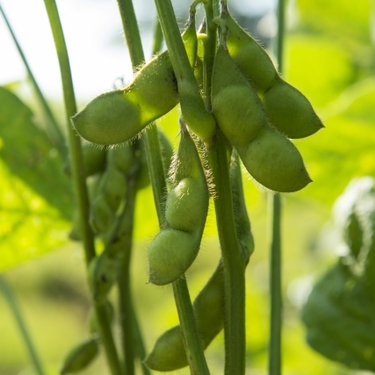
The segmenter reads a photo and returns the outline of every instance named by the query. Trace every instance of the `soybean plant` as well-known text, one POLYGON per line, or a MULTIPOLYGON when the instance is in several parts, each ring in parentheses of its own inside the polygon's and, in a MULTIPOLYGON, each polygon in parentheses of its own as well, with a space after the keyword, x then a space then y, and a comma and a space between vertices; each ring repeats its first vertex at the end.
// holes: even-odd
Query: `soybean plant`
MULTIPOLYGON (((158 16, 156 45, 161 45, 161 34, 165 39, 167 50, 163 52, 154 50, 152 60, 145 64, 142 44, 133 7, 132 0, 118 0, 120 12, 135 74, 132 82, 124 88, 106 92, 93 99, 78 112, 71 101, 66 112, 75 131, 70 126, 71 173, 76 189, 80 209, 70 237, 83 240, 93 304, 93 323, 89 338, 66 357, 61 373, 80 371, 96 356, 99 344, 104 347, 112 375, 135 375, 135 359, 141 360, 143 374, 150 374, 150 370, 172 371, 189 365, 193 375, 208 375, 209 371, 203 352, 223 328, 225 339, 225 375, 244 375, 246 370, 245 311, 245 269, 254 250, 254 241, 244 198, 241 162, 251 177, 267 190, 278 192, 293 192, 303 189, 311 180, 299 151, 289 138, 307 137, 324 127, 305 96, 280 77, 267 52, 230 16, 227 1, 197 0, 192 2, 185 30, 180 34, 171 0, 155 0, 158 16), (180 324, 163 333, 149 353, 145 350, 131 294, 129 268, 137 191, 152 184, 159 222, 159 231, 149 244, 147 254, 149 272, 144 280, 157 285, 172 284, 180 324), (197 257, 205 227, 210 202, 214 203, 221 251, 219 264, 192 304, 185 276, 197 257), (154 122, 177 106, 180 105, 179 144, 172 158, 172 146, 154 122), (119 288, 123 354, 119 356, 111 328, 112 316, 109 292, 116 283, 119 288), (204 20, 198 31, 195 23, 196 7, 204 3, 204 20), (102 242, 104 250, 99 255, 94 240, 102 242), (76 133, 86 142, 82 149, 76 133)), ((58 50, 64 50, 61 27, 53 0, 46 0, 58 50)), ((64 65, 68 57, 60 61, 67 101, 74 96, 69 69, 64 65)))

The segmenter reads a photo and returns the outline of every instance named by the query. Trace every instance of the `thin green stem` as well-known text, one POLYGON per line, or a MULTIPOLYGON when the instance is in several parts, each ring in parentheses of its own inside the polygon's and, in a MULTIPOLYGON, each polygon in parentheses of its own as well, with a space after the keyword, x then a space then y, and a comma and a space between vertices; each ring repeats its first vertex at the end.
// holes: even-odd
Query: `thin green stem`
POLYGON ((37 374, 40 375, 44 375, 46 374, 43 368, 42 364, 28 330, 25 322, 23 318, 21 310, 18 304, 14 294, 11 288, 3 276, 0 275, 0 290, 3 294, 12 312, 19 330, 23 339, 23 341, 26 346, 29 356, 37 374))
MULTIPOLYGON (((80 221, 82 224, 82 235, 86 262, 87 266, 95 256, 94 238, 89 223, 89 202, 85 177, 80 138, 77 136, 70 123, 70 118, 77 112, 76 103, 72 79, 68 54, 58 11, 55 0, 45 0, 45 5, 54 39, 56 51, 58 56, 61 78, 62 82, 67 124, 69 150, 71 163, 72 177, 75 195, 79 209, 80 217, 80 221)), ((111 330, 106 314, 105 305, 101 306, 95 306, 100 330, 101 337, 105 350, 109 366, 113 375, 121 375, 122 372, 111 330)))
POLYGON ((120 222, 121 233, 118 233, 121 243, 122 251, 118 284, 119 288, 120 321, 122 330, 121 334, 126 373, 128 375, 134 375, 134 359, 135 355, 134 350, 134 323, 133 319, 135 312, 133 308, 131 293, 131 285, 130 270, 132 243, 133 236, 134 218, 136 195, 137 191, 134 178, 128 178, 126 201, 125 207, 120 222))
POLYGON ((241 251, 238 243, 234 217, 233 202, 230 198, 232 194, 230 182, 229 170, 224 137, 218 130, 215 139, 211 147, 208 151, 208 155, 213 174, 216 195, 214 200, 215 206, 217 224, 224 268, 225 292, 225 320, 224 325, 225 347, 226 358, 225 359, 225 375, 244 375, 245 371, 246 338, 245 333, 245 263, 241 255, 241 251))
POLYGON ((1 5, 0 6, 0 11, 2 14, 11 36, 20 56, 25 66, 27 72, 35 91, 37 97, 40 103, 47 118, 47 132, 51 141, 59 151, 61 156, 66 156, 65 138, 56 119, 41 90, 30 67, 22 49, 16 37, 5 13, 1 5))
POLYGON ((281 266, 282 262, 281 255, 281 198, 279 194, 271 194, 272 216, 272 228, 271 253, 270 276, 270 289, 271 293, 270 310, 270 333, 269 356, 269 375, 281 375, 281 347, 282 325, 282 279, 281 266))
MULTIPOLYGON (((175 299, 187 352, 191 352, 191 356, 188 356, 192 373, 196 375, 207 375, 209 374, 199 336, 197 331, 192 307, 185 278, 184 277, 173 283, 173 287, 175 299)), ((153 190, 155 204, 157 211, 160 227, 164 219, 164 199, 166 190, 167 190, 160 149, 156 127, 149 127, 145 133, 145 142, 150 178, 153 190)), ((139 65, 139 61, 144 60, 144 55, 132 2, 131 0, 118 0, 121 15, 127 42, 133 45, 130 51, 133 51, 134 56, 131 56, 133 66, 139 65)), ((182 43, 177 23, 174 24, 177 29, 177 37, 181 40, 182 52, 186 58, 187 65, 193 79, 195 79, 188 60, 185 49, 182 43)), ((165 19, 164 14, 161 18, 159 13, 159 18, 162 25, 165 19)), ((172 8, 172 19, 175 23, 175 17, 172 8)), ((153 51, 154 54, 159 51, 153 51)))
MULTIPOLYGON (((282 316, 283 312, 282 303, 282 258, 281 235, 281 198, 279 194, 271 193, 272 209, 271 217, 272 227, 270 273, 270 332, 269 355, 269 375, 280 375, 282 371, 282 365, 281 361, 282 357, 282 316)), ((283 66, 283 51, 284 39, 285 17, 285 0, 279 0, 277 9, 278 29, 276 43, 276 54, 279 71, 282 74, 283 66)))

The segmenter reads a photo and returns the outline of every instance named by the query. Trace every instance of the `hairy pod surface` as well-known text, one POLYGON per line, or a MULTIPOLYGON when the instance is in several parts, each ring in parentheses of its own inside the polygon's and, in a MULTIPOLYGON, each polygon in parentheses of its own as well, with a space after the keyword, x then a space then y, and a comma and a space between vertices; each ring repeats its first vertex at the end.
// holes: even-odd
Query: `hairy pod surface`
POLYGON ((278 78, 271 88, 262 95, 266 113, 272 125, 278 130, 290 138, 303 138, 313 134, 324 127, 320 119, 315 112, 311 104, 305 96, 298 90, 280 78, 278 78))
MULTIPOLYGON (((134 137, 150 123, 173 109, 179 103, 179 98, 176 78, 173 70, 168 51, 167 50, 154 58, 139 71, 131 84, 122 90, 117 90, 102 94, 95 98, 81 111, 72 117, 72 123, 78 134, 90 142, 103 145, 110 145, 124 142, 134 137)), ((195 61, 197 45, 196 37, 192 38, 191 28, 195 26, 191 24, 183 35, 186 51, 191 62, 195 61)))
POLYGON ((164 285, 172 282, 184 274, 187 269, 195 259, 199 249, 200 243, 200 235, 190 233, 171 228, 166 228, 159 232, 151 242, 148 249, 149 275, 149 281, 154 284, 159 285, 164 285))
POLYGON ((281 134, 275 131, 271 127, 266 127, 259 133, 257 138, 246 147, 235 146, 245 167, 253 178, 268 189, 280 192, 294 192, 300 190, 312 181, 306 170, 300 153, 290 140, 281 134))
POLYGON ((227 26, 227 35, 226 44, 230 55, 238 67, 255 89, 263 98, 265 105, 265 109, 272 125, 289 138, 303 138, 313 134, 324 127, 321 121, 315 112, 307 98, 299 91, 281 78, 268 54, 231 16, 228 12, 223 12, 222 16, 227 26))
POLYGON ((165 222, 162 229, 149 245, 148 253, 149 267, 149 281, 160 286, 172 282, 184 274, 195 259, 198 253, 207 215, 209 195, 205 177, 197 149, 186 128, 184 126, 181 130, 181 137, 179 147, 175 158, 171 166, 170 176, 171 188, 167 196, 165 222))
POLYGON ((88 366, 95 358, 99 352, 99 347, 98 342, 96 338, 91 338, 82 342, 76 346, 69 352, 64 361, 59 372, 61 375, 71 373, 78 372, 82 370, 88 366))
MULTIPOLYGON (((203 349, 206 349, 223 327, 224 321, 224 281, 222 264, 220 263, 213 275, 198 295, 194 301, 193 308, 197 326, 202 342, 203 349)), ((146 365, 150 368, 157 371, 172 371, 184 367, 188 365, 186 354, 184 347, 180 326, 175 326, 167 331, 159 337, 155 344, 153 349, 145 360, 146 365)))
POLYGON ((270 88, 273 84, 278 75, 273 63, 266 51, 234 20, 228 12, 224 12, 222 16, 227 26, 227 35, 226 44, 230 55, 236 64, 253 86, 258 92, 264 92, 270 88))

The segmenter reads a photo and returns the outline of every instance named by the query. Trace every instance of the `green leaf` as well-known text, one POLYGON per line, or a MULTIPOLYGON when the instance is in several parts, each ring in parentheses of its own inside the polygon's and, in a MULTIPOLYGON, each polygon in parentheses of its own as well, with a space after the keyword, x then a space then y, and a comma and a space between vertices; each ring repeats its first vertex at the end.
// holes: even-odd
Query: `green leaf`
POLYGON ((374 311, 375 307, 373 297, 362 278, 354 278, 347 266, 340 261, 326 272, 314 287, 303 310, 302 318, 307 328, 307 340, 311 347, 333 361, 342 363, 350 368, 375 371, 375 324, 374 311))
POLYGON ((0 87, 0 177, 2 182, 0 186, 0 270, 13 266, 21 262, 51 250, 66 242, 67 220, 71 215, 71 189, 69 181, 62 173, 62 162, 43 131, 37 127, 33 120, 31 111, 20 99, 5 88, 0 87))

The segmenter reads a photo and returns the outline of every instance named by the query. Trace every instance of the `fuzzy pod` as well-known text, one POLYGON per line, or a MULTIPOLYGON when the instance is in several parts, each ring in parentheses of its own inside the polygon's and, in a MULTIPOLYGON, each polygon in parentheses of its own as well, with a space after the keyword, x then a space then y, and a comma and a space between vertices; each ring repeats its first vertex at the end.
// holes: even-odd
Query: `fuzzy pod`
POLYGON ((118 258, 109 256, 108 251, 103 251, 100 255, 92 259, 89 265, 89 269, 88 273, 89 283, 92 295, 94 301, 96 305, 101 305, 106 303, 108 294, 116 280, 117 280, 118 274, 119 263, 118 258))
POLYGON ((149 245, 148 253, 149 267, 149 281, 155 284, 162 285, 172 282, 182 276, 194 261, 198 253, 207 215, 209 195, 204 173, 196 147, 184 125, 181 130, 181 138, 176 156, 171 167, 170 176, 171 189, 167 196, 165 222, 162 229, 149 245))
POLYGON ((166 204, 166 221, 169 227, 179 230, 194 233, 197 228, 202 226, 202 222, 204 223, 207 214, 208 198, 207 186, 205 180, 202 180, 190 178, 183 178, 168 194, 166 204))
POLYGON ((126 179, 124 173, 119 170, 112 165, 108 165, 108 166, 102 175, 98 193, 103 195, 108 204, 115 213, 125 196, 127 187, 126 183, 126 179))
MULTIPOLYGON (((179 100, 176 77, 173 70, 168 51, 166 51, 155 57, 137 73, 132 83, 123 89, 105 93, 95 98, 81 111, 72 117, 72 123, 78 134, 90 142, 103 145, 110 145, 124 142, 133 138, 151 122, 167 113, 177 105, 179 100)), ((196 38, 191 38, 191 28, 187 28, 187 37, 182 35, 189 58, 193 62, 196 55, 196 38)))
MULTIPOLYGON (((224 320, 224 280, 222 263, 220 263, 212 276, 196 298, 193 304, 193 309, 197 326, 202 342, 203 349, 206 349, 212 341, 223 328, 224 320)), ((188 365, 187 359, 180 326, 175 326, 167 331, 159 337, 150 353, 145 360, 145 363, 150 369, 158 371, 173 371, 188 365)))
POLYGON ((188 127, 199 137, 204 141, 207 141, 212 138, 216 130, 216 123, 214 118, 210 112, 206 109, 205 104, 201 95, 198 83, 193 76, 194 81, 189 81, 185 79, 178 80, 178 90, 180 99, 181 113, 188 127))
POLYGON ((300 190, 310 183, 311 179, 305 168, 302 157, 297 149, 290 140, 281 134, 269 127, 265 127, 249 145, 244 147, 236 146, 236 149, 245 167, 253 178, 267 188, 279 192, 294 192, 300 190))
POLYGON ((256 138, 261 129, 268 126, 268 121, 261 101, 256 93, 244 76, 239 70, 223 46, 219 46, 215 58, 212 77, 212 88, 211 92, 212 102, 212 110, 220 128, 232 145, 239 145, 244 146, 248 144, 256 138))
POLYGON ((95 234, 101 234, 107 231, 111 224, 114 217, 114 213, 112 209, 109 205, 105 197, 101 194, 94 199, 91 205, 90 210, 89 222, 92 229, 95 234))
MULTIPOLYGON (((93 145, 85 142, 82 146, 82 155, 84 168, 86 177, 88 177, 100 172, 101 172, 105 169, 106 161, 106 150, 102 148, 96 147, 93 145)), ((71 171, 70 160, 66 160, 68 161, 64 167, 64 171, 67 175, 71 176, 71 171)))
POLYGON ((315 112, 311 104, 305 96, 297 89, 280 78, 278 78, 269 90, 264 93, 262 97, 266 113, 272 126, 290 138, 303 138, 313 134, 324 127, 320 119, 315 112))
POLYGON ((279 75, 271 59, 268 54, 255 39, 250 36, 232 17, 228 12, 223 12, 222 17, 225 22, 227 29, 227 33, 226 44, 230 55, 240 69, 258 92, 264 92, 272 86, 275 80, 279 75))
POLYGON ((148 248, 149 276, 149 282, 150 282, 156 285, 164 285, 173 282, 183 275, 195 259, 199 250, 201 237, 196 233, 190 233, 171 228, 167 228, 162 230, 161 230, 151 242, 148 248))
POLYGON ((69 352, 64 360, 59 372, 61 375, 71 373, 78 372, 84 369, 95 359, 99 352, 99 346, 98 342, 96 338, 89 338, 76 346, 69 352))
POLYGON ((307 98, 299 91, 281 78, 268 54, 260 45, 257 41, 253 38, 238 24, 226 10, 222 15, 222 17, 227 27, 227 32, 226 45, 230 55, 240 70, 260 95, 264 101, 266 113, 269 118, 271 123, 276 129, 284 134, 289 138, 303 138, 313 134, 324 127, 307 98))

